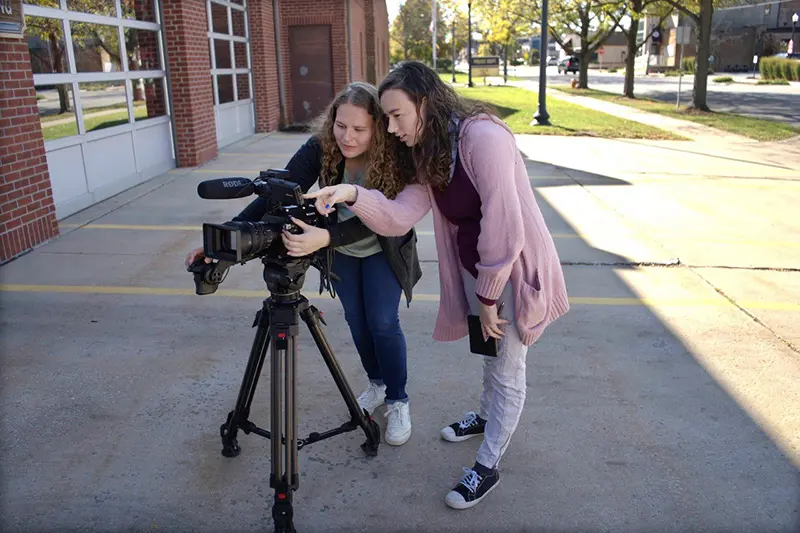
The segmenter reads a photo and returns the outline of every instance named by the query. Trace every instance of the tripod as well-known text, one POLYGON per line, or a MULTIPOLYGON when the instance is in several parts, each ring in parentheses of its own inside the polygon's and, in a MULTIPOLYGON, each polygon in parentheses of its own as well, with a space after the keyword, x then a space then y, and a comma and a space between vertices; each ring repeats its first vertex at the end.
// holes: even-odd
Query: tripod
POLYGON ((291 259, 280 263, 264 258, 264 279, 272 296, 263 301, 262 309, 257 312, 253 326, 257 329, 234 410, 230 412, 220 430, 223 447, 222 454, 227 457, 237 457, 241 451, 236 436, 240 429, 246 434, 253 433, 271 440, 271 464, 270 487, 275 489, 272 513, 276 533, 295 533, 293 522, 292 491, 298 490, 299 482, 297 452, 309 444, 360 428, 364 431, 368 440, 360 446, 368 456, 376 456, 380 440, 380 429, 366 410, 361 409, 337 361, 320 325, 325 323, 321 313, 300 294, 305 273, 311 262, 309 258, 291 259), (299 317, 305 322, 350 412, 351 420, 337 428, 321 433, 313 432, 306 438, 297 439, 296 394, 296 343, 299 332, 299 317), (260 428, 248 419, 256 387, 264 362, 268 345, 271 345, 270 418, 270 431, 260 428))

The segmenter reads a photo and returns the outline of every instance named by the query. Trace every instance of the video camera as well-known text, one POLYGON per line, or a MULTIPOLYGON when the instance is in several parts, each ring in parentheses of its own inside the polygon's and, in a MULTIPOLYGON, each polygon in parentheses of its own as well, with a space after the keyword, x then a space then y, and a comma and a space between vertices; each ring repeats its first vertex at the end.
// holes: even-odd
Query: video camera
POLYGON ((198 184, 198 195, 205 199, 232 199, 245 197, 255 194, 265 200, 265 214, 260 221, 231 221, 221 224, 203 223, 204 256, 218 261, 206 264, 202 258, 191 265, 188 270, 194 274, 197 295, 213 294, 224 279, 227 269, 235 263, 243 264, 255 258, 261 258, 264 263, 286 268, 300 266, 303 274, 311 264, 323 271, 320 264, 311 257, 299 258, 289 256, 281 238, 283 230, 299 235, 303 230, 291 221, 291 216, 311 226, 325 228, 329 219, 319 214, 312 202, 305 201, 301 187, 288 179, 290 171, 283 169, 272 169, 261 172, 254 181, 242 177, 208 180, 198 184))

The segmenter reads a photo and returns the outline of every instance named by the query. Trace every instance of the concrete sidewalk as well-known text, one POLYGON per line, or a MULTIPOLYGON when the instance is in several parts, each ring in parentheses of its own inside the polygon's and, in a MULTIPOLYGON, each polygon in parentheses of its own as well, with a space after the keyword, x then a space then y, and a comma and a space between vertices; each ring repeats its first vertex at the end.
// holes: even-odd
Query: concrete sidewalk
MULTIPOLYGON (((365 436, 356 431, 311 445, 299 453, 301 480, 295 496, 295 522, 299 532, 455 532, 504 531, 614 532, 761 531, 796 533, 800 522, 800 245, 800 223, 792 208, 800 203, 800 163, 781 163, 782 145, 703 148, 701 143, 518 136, 532 183, 563 263, 573 308, 529 351, 527 406, 501 467, 501 485, 476 508, 458 513, 444 506, 444 496, 474 459, 479 440, 453 444, 440 440, 438 430, 478 406, 482 360, 467 351, 467 342, 431 343, 438 298, 437 257, 428 216, 417 227, 424 274, 410 308, 401 305, 401 319, 409 349, 409 397, 414 431, 409 442, 397 448, 382 444, 377 458, 365 458, 359 447, 365 436)), ((266 294, 258 262, 233 267, 215 296, 196 297, 191 277, 183 268, 184 253, 199 244, 201 222, 225 222, 251 200, 204 201, 195 194, 199 181, 231 175, 255 176, 260 169, 283 167, 306 136, 280 133, 254 136, 223 150, 217 159, 201 167, 177 169, 62 221, 63 236, 0 268, 1 375, 0 531, 272 531, 269 442, 253 434, 238 436, 243 454, 233 460, 221 456, 219 428, 234 404, 253 337, 252 321, 266 294)), ((347 420, 346 409, 307 331, 302 327, 297 364, 299 435, 335 428, 347 420)), ((317 274, 308 274, 306 295, 327 315, 326 333, 356 394, 367 384, 338 301, 317 293, 317 274)), ((265 366, 250 416, 261 428, 269 425, 269 369, 265 366)), ((375 419, 385 426, 382 408, 375 419)))

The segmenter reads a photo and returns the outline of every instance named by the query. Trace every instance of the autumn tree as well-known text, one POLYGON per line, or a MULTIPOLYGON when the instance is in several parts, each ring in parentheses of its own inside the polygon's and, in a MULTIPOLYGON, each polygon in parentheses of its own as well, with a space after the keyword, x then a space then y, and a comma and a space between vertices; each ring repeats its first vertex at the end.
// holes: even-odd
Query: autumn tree
POLYGON ((564 43, 559 35, 566 34, 577 34, 580 39, 580 48, 576 53, 579 59, 579 88, 588 88, 588 65, 593 54, 604 44, 606 40, 617 28, 624 12, 625 6, 622 0, 551 0, 551 17, 548 23, 555 40, 564 48, 564 43))
POLYGON ((627 98, 635 98, 634 93, 635 65, 636 55, 641 47, 650 45, 653 34, 662 24, 670 14, 671 8, 667 6, 660 0, 628 0, 623 10, 613 15, 623 15, 618 22, 619 27, 626 37, 625 78, 623 93, 627 98), (645 28, 644 38, 640 43, 638 39, 639 23, 649 14, 660 17, 659 25, 651 28, 645 28), (627 19, 628 25, 626 26, 623 21, 627 19))
POLYGON ((534 8, 528 0, 474 0, 473 5, 474 12, 480 17, 482 25, 487 29, 485 33, 487 42, 500 46, 504 60, 504 81, 507 81, 507 71, 509 50, 513 54, 516 47, 516 38, 529 34, 533 27, 533 18, 534 8))

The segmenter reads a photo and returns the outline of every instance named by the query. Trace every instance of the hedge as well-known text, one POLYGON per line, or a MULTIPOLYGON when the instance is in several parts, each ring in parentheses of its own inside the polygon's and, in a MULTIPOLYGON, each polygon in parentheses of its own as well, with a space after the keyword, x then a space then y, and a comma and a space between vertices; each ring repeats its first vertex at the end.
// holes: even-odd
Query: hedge
POLYGON ((771 57, 767 57, 760 60, 759 69, 762 79, 774 80, 800 81, 800 60, 771 57))

